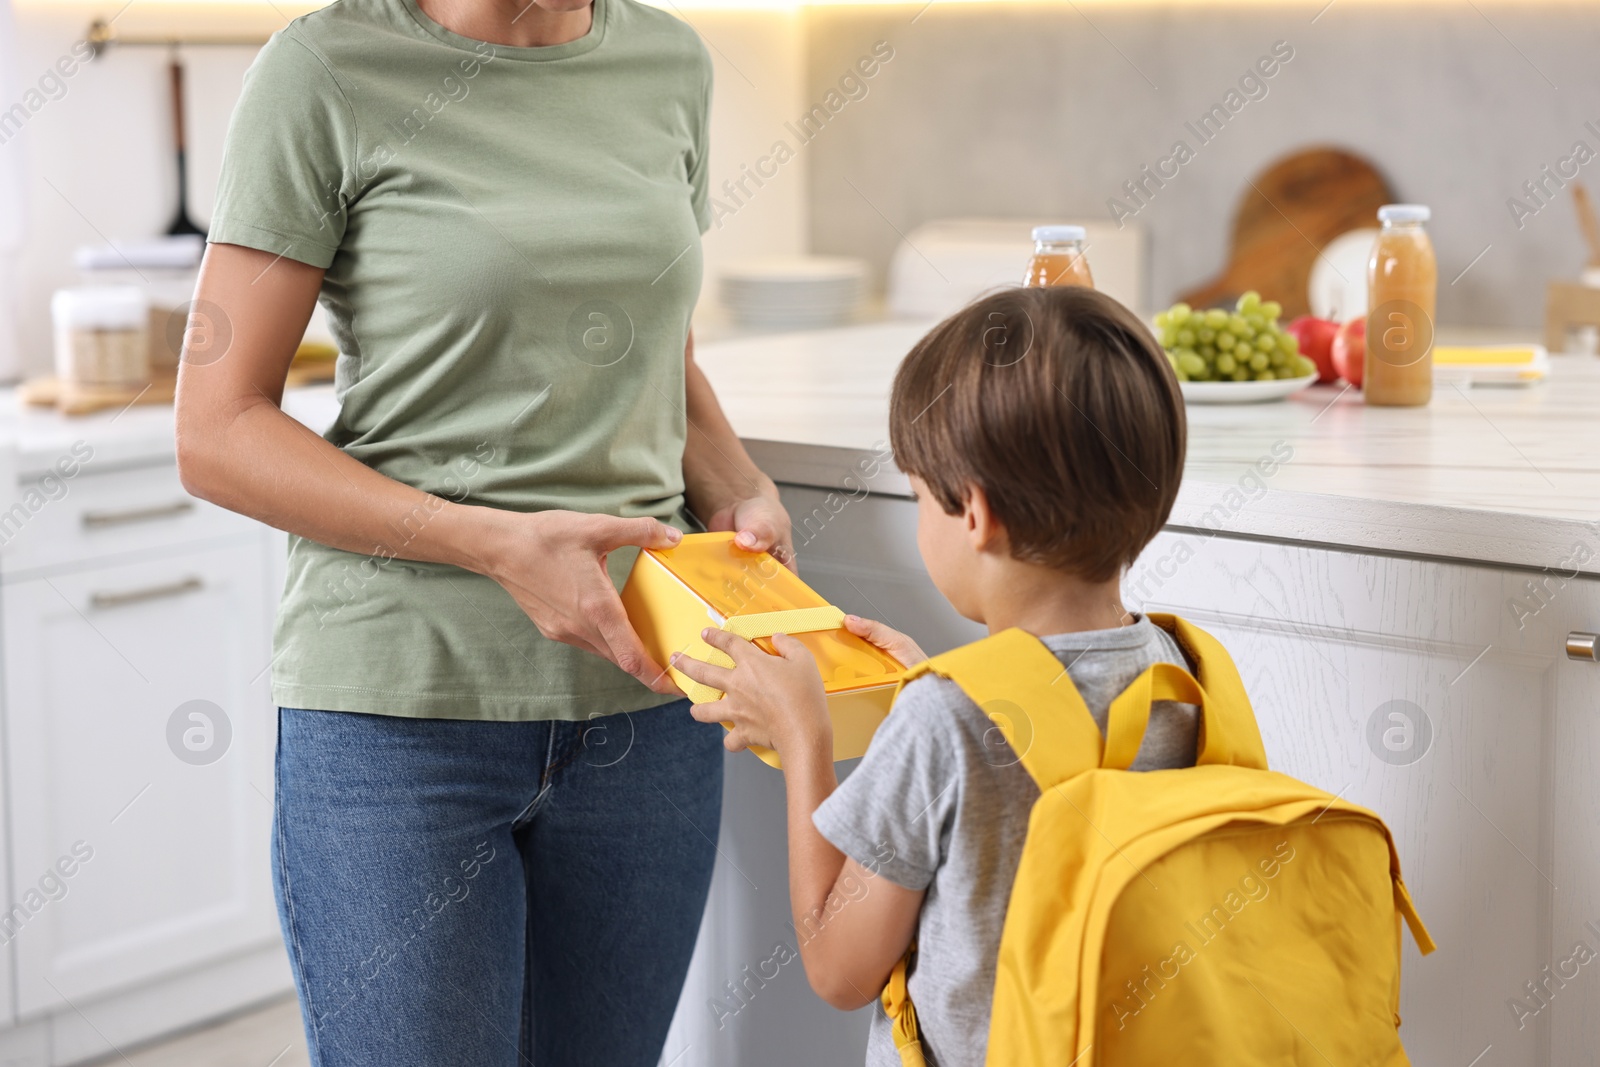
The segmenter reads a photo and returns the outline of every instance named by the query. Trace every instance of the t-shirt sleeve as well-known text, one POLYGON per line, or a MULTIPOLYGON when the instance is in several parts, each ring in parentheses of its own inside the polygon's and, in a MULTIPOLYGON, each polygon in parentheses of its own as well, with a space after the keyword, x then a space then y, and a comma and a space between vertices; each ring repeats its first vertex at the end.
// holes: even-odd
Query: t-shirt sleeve
POLYGON ((347 204, 355 181, 355 116, 343 92, 323 60, 288 30, 273 36, 247 72, 242 93, 229 125, 215 207, 208 238, 211 242, 243 245, 323 268, 330 266, 344 236, 347 204))
POLYGON ((908 889, 926 889, 944 858, 961 787, 962 764, 957 724, 948 705, 951 697, 961 698, 954 684, 930 677, 908 685, 874 737, 859 765, 813 815, 814 825, 827 840, 859 864, 908 889))
POLYGON ((704 74, 704 85, 695 117, 695 127, 694 144, 689 162, 688 173, 691 190, 691 204, 702 236, 709 230, 712 220, 709 204, 709 118, 712 87, 712 67, 708 56, 702 59, 704 74))

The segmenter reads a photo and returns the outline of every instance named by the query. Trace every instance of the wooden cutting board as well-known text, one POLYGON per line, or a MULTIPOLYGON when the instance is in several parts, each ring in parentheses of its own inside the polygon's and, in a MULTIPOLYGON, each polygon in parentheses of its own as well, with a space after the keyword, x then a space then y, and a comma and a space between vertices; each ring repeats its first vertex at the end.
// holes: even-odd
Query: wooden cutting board
POLYGON ((53 376, 30 379, 19 387, 19 396, 24 403, 32 406, 51 407, 66 415, 83 415, 101 411, 121 409, 135 404, 148 405, 172 403, 175 395, 176 375, 160 375, 145 385, 120 387, 75 385, 53 376))
POLYGON ((1350 230, 1376 226, 1376 212, 1383 205, 1395 202, 1394 194, 1376 167, 1364 158, 1342 149, 1320 147, 1297 151, 1275 162, 1248 182, 1235 213, 1227 265, 1216 278, 1178 297, 1195 308, 1232 304, 1242 292, 1252 289, 1282 305, 1284 321, 1309 313, 1308 290, 1311 271, 1319 252, 1331 241, 1350 230))
MULTIPOLYGON (((19 388, 19 397, 26 405, 56 408, 63 415, 82 415, 140 405, 171 404, 175 399, 176 376, 174 372, 157 373, 150 382, 142 386, 113 387, 74 385, 54 376, 39 377, 25 381, 19 388)), ((285 387, 290 388, 334 381, 335 365, 332 360, 294 360, 286 374, 285 387)))

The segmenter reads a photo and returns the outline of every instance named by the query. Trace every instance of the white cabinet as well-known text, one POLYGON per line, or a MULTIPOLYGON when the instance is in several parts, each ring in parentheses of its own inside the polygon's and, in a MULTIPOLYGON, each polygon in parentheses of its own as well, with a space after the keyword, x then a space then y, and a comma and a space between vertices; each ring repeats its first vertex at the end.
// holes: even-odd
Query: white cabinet
MULTIPOLYGON (((57 1056, 107 1050, 71 1028, 139 1035, 141 1024, 116 998, 139 997, 166 981, 184 982, 213 963, 226 968, 278 941, 268 861, 275 731, 266 675, 270 653, 269 538, 263 527, 186 497, 171 465, 80 476, 66 495, 37 510, 7 541, 0 592, 0 631, 3 635, 6 799, 9 816, 9 909, 0 921, 16 984, 2 999, 18 1020, 55 1019, 57 1056)), ((185 1021, 180 1003, 161 1004, 162 1026, 185 1021)), ((220 998, 209 993, 192 998, 214 1012, 220 998)))
MULTIPOLYGON (((1405 947, 1402 1036, 1415 1063, 1479 1062, 1530 1067, 1588 1061, 1600 1043, 1600 747, 1600 664, 1570 661, 1563 650, 1568 630, 1600 631, 1600 580, 1550 580, 1532 572, 1356 553, 1171 530, 1159 535, 1130 572, 1123 597, 1130 608, 1179 612, 1214 633, 1234 655, 1254 705, 1272 766, 1378 811, 1395 834, 1409 887, 1440 948, 1427 959, 1405 947), (1565 964, 1579 940, 1598 955, 1590 964, 1565 964), (1542 603, 1527 598, 1530 578, 1544 585, 1542 603), (1542 1003, 1527 992, 1529 982, 1543 987, 1542 1003)), ((843 503, 818 490, 784 487, 791 515, 816 517, 799 548, 802 575, 834 603, 908 631, 933 653, 982 635, 937 597, 916 555, 914 504, 877 495, 843 503)), ((786 884, 782 853, 751 825, 782 826, 781 782, 754 769, 731 777, 723 850, 740 872, 717 882, 727 899, 715 940, 721 958, 700 970, 717 981, 684 997, 695 1008, 770 943, 775 914, 766 901, 786 884)), ((815 1039, 794 1062, 844 1062, 859 1055, 861 1029, 853 1020, 815 1039)), ((757 1003, 732 1043, 766 1050, 781 1027, 763 1024, 757 1003)))
POLYGON ((1424 960, 1407 941, 1402 1006, 1404 1040, 1415 1063, 1470 1063, 1492 1045, 1495 1064, 1578 1063, 1577 1049, 1596 1047, 1577 1038, 1600 1012, 1600 979, 1583 973, 1544 1007, 1518 1014, 1511 1004, 1580 938, 1600 952, 1600 940, 1584 929, 1600 887, 1593 870, 1597 792, 1592 780, 1598 665, 1567 661, 1563 647, 1567 630, 1600 628, 1600 583, 1574 580, 1521 628, 1511 607, 1529 573, 1167 532, 1147 550, 1125 585, 1129 605, 1176 611, 1210 630, 1229 648, 1241 670, 1275 767, 1378 811, 1396 836, 1408 883, 1440 950, 1424 960))
POLYGON ((91 473, 86 468, 70 480, 53 479, 49 486, 37 481, 22 484, 14 501, 0 511, 0 573, 7 577, 49 568, 82 566, 87 561, 127 557, 189 543, 263 529, 237 515, 185 493, 174 466, 170 463, 91 473))
POLYGON ((177 551, 147 561, 87 569, 9 584, 4 589, 14 897, 37 891, 41 904, 15 935, 18 1011, 24 1016, 95 996, 229 953, 276 936, 267 858, 272 792, 270 714, 261 683, 266 613, 259 541, 248 537, 214 546, 177 551))
MULTIPOLYGON (((1549 1026, 1550 1064, 1591 1063, 1600 1044, 1600 773, 1600 663, 1560 659, 1547 673, 1543 696, 1555 712, 1547 750, 1553 769, 1546 801, 1550 805, 1551 875, 1554 882, 1549 955, 1539 962, 1567 975, 1549 983, 1549 1005, 1532 1019, 1517 1013, 1528 1026, 1517 1034, 1524 1041, 1528 1032, 1539 1038, 1538 1024, 1549 1026), (1574 975, 1570 960, 1579 941, 1597 954, 1574 975)), ((1600 633, 1600 583, 1590 581, 1570 588, 1573 596, 1552 602, 1549 621, 1541 629, 1541 643, 1572 630, 1600 633)), ((1536 1008, 1523 986, 1506 994, 1536 1008)), ((1542 972, 1518 977, 1542 986, 1550 979, 1542 972)), ((1514 1015, 1507 1005, 1507 1022, 1514 1015)))

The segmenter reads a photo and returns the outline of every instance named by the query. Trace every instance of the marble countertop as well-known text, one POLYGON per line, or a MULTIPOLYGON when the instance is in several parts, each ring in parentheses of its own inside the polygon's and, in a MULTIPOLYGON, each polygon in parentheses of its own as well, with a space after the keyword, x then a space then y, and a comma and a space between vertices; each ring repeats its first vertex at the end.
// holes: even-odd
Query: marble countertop
MULTIPOLYGON (((1369 409, 1355 390, 1316 386, 1283 403, 1190 407, 1188 463, 1172 526, 1337 547, 1533 568, 1573 566, 1600 576, 1600 358, 1557 356, 1548 382, 1525 388, 1440 386, 1429 408, 1369 409)), ((887 400, 894 369, 928 323, 886 322, 811 333, 741 338, 700 345, 697 355, 735 428, 764 468, 779 481, 823 487, 860 487, 862 459, 887 455, 887 400)), ((94 447, 94 471, 172 461, 174 413, 164 404, 68 419, 47 410, 23 408, 9 390, 0 394, 0 463, 24 480, 40 475, 82 439, 94 447)), ((285 410, 320 432, 337 411, 330 386, 289 390, 285 410)), ((907 493, 907 481, 888 463, 866 484, 876 492, 907 493)))
MULTIPOLYGON (((1171 522, 1175 526, 1323 545, 1536 568, 1570 566, 1575 555, 1589 557, 1581 569, 1600 575, 1600 359, 1561 355, 1545 383, 1523 388, 1440 385, 1430 406, 1416 409, 1368 408, 1357 391, 1338 385, 1316 386, 1284 402, 1248 405, 1190 405, 1187 474, 1171 522)), ((733 340, 701 346, 696 355, 734 424, 764 467, 780 480, 836 487, 864 454, 880 450, 887 439, 887 398, 895 367, 928 323, 892 322, 829 331, 733 340)), ((872 484, 879 491, 904 492, 905 481, 892 471, 872 484)))

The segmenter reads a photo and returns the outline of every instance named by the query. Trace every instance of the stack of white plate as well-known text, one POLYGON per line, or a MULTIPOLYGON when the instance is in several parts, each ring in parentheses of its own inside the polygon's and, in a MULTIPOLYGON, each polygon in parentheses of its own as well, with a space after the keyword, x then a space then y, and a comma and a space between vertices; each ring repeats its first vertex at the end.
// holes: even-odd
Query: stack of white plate
POLYGON ((865 295, 867 264, 862 260, 838 257, 800 256, 745 261, 725 267, 721 275, 721 300, 737 324, 745 328, 769 331, 785 331, 823 328, 845 324, 855 316, 865 295))

